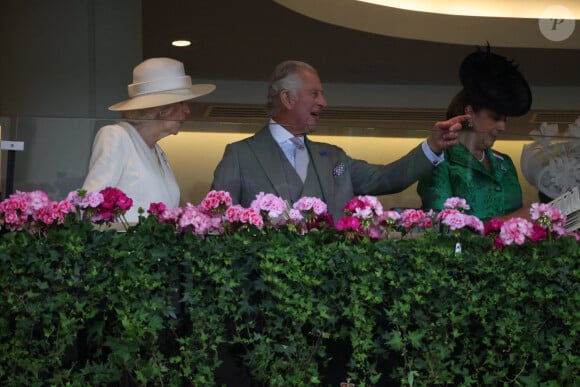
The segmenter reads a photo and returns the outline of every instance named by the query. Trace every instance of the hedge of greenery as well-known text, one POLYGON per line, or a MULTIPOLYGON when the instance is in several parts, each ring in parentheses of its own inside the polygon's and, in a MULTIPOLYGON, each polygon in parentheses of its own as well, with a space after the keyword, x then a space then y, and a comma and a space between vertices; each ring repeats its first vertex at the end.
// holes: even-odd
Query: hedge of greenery
POLYGON ((229 234, 208 237, 176 233, 174 227, 149 218, 124 232, 95 230, 90 222, 66 222, 42 235, 25 232, 3 232, 0 237, 0 386, 81 385, 214 385, 222 382, 220 371, 240 370, 252 384, 263 385, 336 385, 349 379, 358 386, 383 385, 574 385, 580 383, 580 251, 577 239, 570 237, 493 249, 491 240, 472 233, 439 234, 431 231, 420 237, 397 240, 349 239, 332 227, 300 235, 285 228, 261 230, 251 227, 229 234), (461 252, 456 252, 456 241, 461 241, 461 252))

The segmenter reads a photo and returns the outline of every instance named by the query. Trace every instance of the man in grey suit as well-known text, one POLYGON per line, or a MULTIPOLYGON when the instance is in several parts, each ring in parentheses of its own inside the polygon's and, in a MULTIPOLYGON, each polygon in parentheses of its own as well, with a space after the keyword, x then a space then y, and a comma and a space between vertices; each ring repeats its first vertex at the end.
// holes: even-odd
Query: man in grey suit
POLYGON ((337 222, 343 215, 343 206, 357 195, 380 195, 400 192, 431 171, 443 160, 442 150, 457 144, 457 132, 461 127, 461 121, 467 120, 470 116, 459 116, 444 122, 437 122, 428 138, 402 158, 387 165, 370 164, 365 161, 351 158, 339 147, 325 143, 311 141, 305 135, 313 131, 323 110, 327 105, 317 71, 307 63, 296 61, 286 61, 279 64, 274 70, 270 80, 268 94, 269 124, 249 138, 227 145, 222 159, 214 170, 213 190, 223 190, 229 192, 234 202, 247 208, 260 192, 274 194, 292 203, 304 196, 318 197, 328 205, 328 211, 337 222), (295 138, 301 140, 297 148, 306 150, 306 175, 303 181, 295 168, 295 138))

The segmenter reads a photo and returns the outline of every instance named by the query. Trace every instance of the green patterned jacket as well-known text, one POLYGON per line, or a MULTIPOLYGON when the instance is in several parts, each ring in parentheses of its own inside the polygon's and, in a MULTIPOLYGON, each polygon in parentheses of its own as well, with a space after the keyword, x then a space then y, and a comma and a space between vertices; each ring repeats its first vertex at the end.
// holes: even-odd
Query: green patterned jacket
POLYGON ((416 190, 421 197, 423 208, 428 209, 442 210, 444 202, 450 197, 459 197, 465 199, 471 208, 467 213, 474 215, 485 222, 494 217, 508 214, 522 207, 522 193, 515 167, 510 157, 491 149, 486 150, 486 157, 491 161, 492 171, 488 172, 481 164, 467 149, 464 145, 459 144, 445 151, 445 161, 435 169, 431 175, 420 180, 416 190))

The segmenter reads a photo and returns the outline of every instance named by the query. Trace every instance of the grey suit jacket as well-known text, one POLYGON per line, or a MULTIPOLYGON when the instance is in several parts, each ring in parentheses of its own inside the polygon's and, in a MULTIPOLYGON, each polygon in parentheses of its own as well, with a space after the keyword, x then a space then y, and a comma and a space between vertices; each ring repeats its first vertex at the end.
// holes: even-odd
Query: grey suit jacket
POLYGON ((305 140, 310 159, 306 181, 303 183, 272 136, 267 125, 254 135, 246 139, 227 145, 222 159, 215 169, 211 190, 223 190, 229 192, 234 202, 248 208, 259 192, 272 193, 292 203, 304 196, 316 196, 327 204, 329 213, 333 215, 335 222, 344 216, 343 209, 345 204, 357 195, 379 195, 396 193, 402 191, 423 176, 430 173, 434 167, 424 154, 419 145, 402 158, 388 165, 370 164, 362 160, 352 159, 340 148, 330 144, 305 140))

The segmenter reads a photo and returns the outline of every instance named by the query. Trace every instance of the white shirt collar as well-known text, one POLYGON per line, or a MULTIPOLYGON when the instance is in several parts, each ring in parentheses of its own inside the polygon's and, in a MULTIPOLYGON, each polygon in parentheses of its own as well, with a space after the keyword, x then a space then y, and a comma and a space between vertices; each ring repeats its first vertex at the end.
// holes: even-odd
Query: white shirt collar
MULTIPOLYGON (((287 130, 284 127, 277 123, 271 118, 269 124, 269 129, 275 141, 279 144, 283 143, 287 141, 291 138, 295 136, 287 130)), ((303 136, 302 135, 300 138, 303 143, 303 136)))

